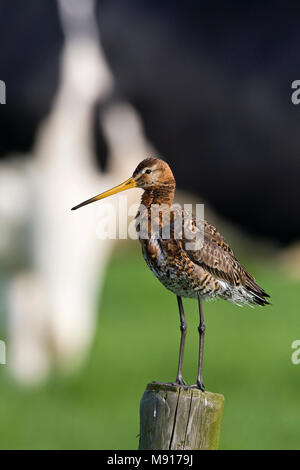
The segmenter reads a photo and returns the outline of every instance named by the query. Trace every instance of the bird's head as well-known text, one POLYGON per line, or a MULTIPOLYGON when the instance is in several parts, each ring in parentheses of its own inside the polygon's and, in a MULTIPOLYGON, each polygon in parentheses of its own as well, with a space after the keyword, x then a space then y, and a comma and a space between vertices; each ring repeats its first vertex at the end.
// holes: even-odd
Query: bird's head
POLYGON ((144 160, 138 165, 133 174, 132 178, 135 182, 137 187, 144 189, 144 190, 157 188, 161 186, 175 185, 175 180, 172 172, 168 164, 164 161, 160 159, 151 157, 144 160))
POLYGON ((169 188, 168 187, 175 189, 175 180, 172 172, 168 164, 164 161, 160 159, 150 157, 139 163, 132 176, 124 182, 117 186, 88 200, 83 202, 71 209, 75 210, 83 206, 110 196, 125 190, 136 187, 146 190, 157 189, 161 187, 169 188))

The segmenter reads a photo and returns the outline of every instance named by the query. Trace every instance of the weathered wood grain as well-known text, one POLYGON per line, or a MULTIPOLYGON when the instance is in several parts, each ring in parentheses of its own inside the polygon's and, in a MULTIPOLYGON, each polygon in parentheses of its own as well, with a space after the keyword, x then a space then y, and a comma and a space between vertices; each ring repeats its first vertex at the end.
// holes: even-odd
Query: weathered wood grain
POLYGON ((220 430, 224 399, 223 395, 207 392, 203 392, 195 388, 186 388, 175 385, 154 382, 147 385, 146 389, 140 403, 140 434, 139 449, 144 450, 148 449, 153 450, 184 450, 205 449, 209 450, 218 449, 220 430))

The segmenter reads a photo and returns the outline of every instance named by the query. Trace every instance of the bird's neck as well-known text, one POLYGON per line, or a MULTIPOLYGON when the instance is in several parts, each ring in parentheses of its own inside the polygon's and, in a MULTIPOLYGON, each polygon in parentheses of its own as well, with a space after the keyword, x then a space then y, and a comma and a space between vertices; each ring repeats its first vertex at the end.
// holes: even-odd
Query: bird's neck
POLYGON ((158 186, 160 187, 150 188, 145 190, 142 196, 141 203, 143 205, 149 209, 153 204, 162 205, 167 205, 171 207, 174 197, 175 188, 175 184, 167 184, 169 185, 158 186))

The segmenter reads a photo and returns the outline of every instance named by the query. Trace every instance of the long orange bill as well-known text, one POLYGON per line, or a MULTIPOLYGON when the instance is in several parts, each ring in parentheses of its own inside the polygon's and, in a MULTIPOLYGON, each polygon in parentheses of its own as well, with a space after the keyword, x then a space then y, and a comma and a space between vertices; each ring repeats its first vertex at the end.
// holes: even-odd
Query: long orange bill
POLYGON ((86 205, 91 203, 105 198, 115 194, 131 188, 137 187, 137 183, 133 177, 130 177, 129 179, 117 186, 109 190, 98 195, 83 202, 72 208, 71 210, 75 210, 86 205))

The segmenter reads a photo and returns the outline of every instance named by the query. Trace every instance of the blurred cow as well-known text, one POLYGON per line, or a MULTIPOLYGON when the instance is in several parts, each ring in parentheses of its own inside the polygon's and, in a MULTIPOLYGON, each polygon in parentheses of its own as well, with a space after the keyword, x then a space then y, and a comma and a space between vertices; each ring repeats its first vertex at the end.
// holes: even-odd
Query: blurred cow
MULTIPOLYGON (((83 360, 88 349, 95 329, 97 292, 102 280, 106 264, 114 244, 113 240, 98 240, 96 233, 97 224, 102 222, 96 218, 96 208, 92 207, 78 213, 71 213, 70 208, 77 202, 112 186, 128 176, 128 171, 136 166, 142 155, 149 154, 150 148, 143 136, 143 130, 137 114, 129 104, 114 100, 102 107, 98 119, 108 146, 109 162, 106 173, 100 172, 96 165, 92 142, 93 134, 93 107, 98 100, 103 101, 112 93, 114 82, 98 42, 97 33, 93 20, 93 2, 72 2, 72 9, 68 2, 61 0, 60 9, 66 40, 61 58, 61 71, 58 90, 49 114, 40 125, 30 157, 13 159, 0 165, 0 218, 2 228, 0 251, 3 266, 10 270, 10 280, 7 290, 7 303, 9 334, 9 366, 17 378, 24 383, 36 382, 46 378, 53 365, 65 369, 72 369, 83 360)), ((129 192, 129 202, 138 202, 138 192, 129 192)))

